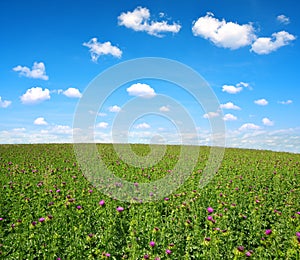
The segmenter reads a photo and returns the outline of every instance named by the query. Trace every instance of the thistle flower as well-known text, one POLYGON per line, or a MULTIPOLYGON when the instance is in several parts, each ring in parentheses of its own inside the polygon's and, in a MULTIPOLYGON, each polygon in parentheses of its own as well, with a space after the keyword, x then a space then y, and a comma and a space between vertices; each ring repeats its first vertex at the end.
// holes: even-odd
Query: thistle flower
POLYGON ((155 245, 155 242, 154 241, 150 241, 149 245, 152 247, 156 246, 155 245))
POLYGON ((76 207, 78 210, 82 209, 82 206, 79 205, 76 207))
POLYGON ((45 221, 45 218, 41 217, 43 218, 39 218, 39 222, 41 222, 41 223, 45 221))
POLYGON ((265 232, 266 235, 270 235, 272 232, 272 230, 271 229, 267 229, 265 232))
POLYGON ((215 210, 211 207, 208 207, 207 210, 208 213, 211 213, 215 210))
POLYGON ((99 203, 100 206, 104 206, 105 205, 105 201, 103 200, 102 199, 99 203))
POLYGON ((213 219, 213 217, 212 216, 208 216, 207 219, 208 221, 212 221, 213 219))
POLYGON ((168 249, 164 252, 166 252, 166 254, 170 255, 172 252, 170 249, 168 249))
POLYGON ((244 254, 248 257, 251 257, 252 253, 251 255, 251 252, 247 251, 249 252, 247 252, 244 254))
POLYGON ((119 206, 115 209, 119 212, 125 211, 124 210, 124 208, 119 206))
POLYGON ((237 249, 239 252, 244 252, 244 249, 246 249, 242 246, 238 246, 237 249))

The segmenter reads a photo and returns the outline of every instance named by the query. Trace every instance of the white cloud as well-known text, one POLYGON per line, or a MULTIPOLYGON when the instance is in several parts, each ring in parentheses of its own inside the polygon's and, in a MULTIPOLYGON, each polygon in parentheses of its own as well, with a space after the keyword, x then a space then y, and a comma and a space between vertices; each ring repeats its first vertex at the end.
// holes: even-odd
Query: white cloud
POLYGON ((217 46, 227 48, 234 50, 251 44, 256 37, 254 33, 254 27, 250 24, 246 24, 240 25, 237 23, 227 22, 223 19, 221 22, 219 19, 215 18, 213 14, 209 12, 204 16, 199 18, 194 24, 192 28, 192 31, 195 36, 199 36, 209 40, 217 46))
POLYGON ((24 76, 30 78, 40 79, 44 80, 48 80, 49 77, 46 74, 45 66, 43 62, 34 62, 32 69, 29 68, 25 66, 21 66, 19 65, 13 68, 14 71, 19 72, 19 75, 24 76))
POLYGON ((237 117, 231 114, 225 114, 223 118, 224 121, 233 121, 237 120, 237 117))
POLYGON ((263 124, 267 126, 273 126, 274 124, 275 123, 268 118, 263 118, 262 121, 263 124))
POLYGON ((73 88, 71 87, 61 93, 65 94, 64 95, 70 98, 81 98, 82 94, 80 92, 77 88, 73 88))
MULTIPOLYGON (((141 7, 137 7, 131 13, 130 11, 121 13, 119 17, 118 18, 118 24, 134 30, 135 31, 142 31, 146 32, 150 35, 160 37, 164 36, 161 34, 169 32, 173 33, 177 33, 180 31, 181 27, 180 25, 174 22, 172 23, 174 24, 168 24, 167 21, 151 21, 150 18, 150 13, 149 9, 141 7)), ((163 13, 159 13, 161 18, 165 15, 161 15, 163 13)))
POLYGON ((85 43, 83 43, 83 46, 85 46, 89 48, 90 49, 91 57, 93 62, 97 62, 98 58, 102 55, 111 55, 118 58, 121 58, 122 54, 122 51, 117 47, 112 45, 110 41, 102 43, 98 42, 97 38, 92 38, 89 42, 85 43))
POLYGON ((2 100, 2 98, 0 95, 0 108, 6 108, 10 105, 11 105, 12 102, 7 100, 2 100))
POLYGON ((293 103, 293 101, 292 100, 289 100, 285 101, 279 101, 278 103, 285 105, 288 105, 293 103))
POLYGON ((219 113, 217 112, 209 112, 205 114, 204 113, 203 118, 208 118, 206 119, 217 117, 219 116, 219 113))
POLYGON ((258 99, 260 100, 255 100, 254 103, 258 105, 264 106, 268 105, 268 101, 265 99, 258 99))
POLYGON ((39 117, 35 119, 34 122, 35 125, 47 125, 49 124, 45 121, 44 117, 39 117))
POLYGON ((252 123, 246 123, 242 125, 239 129, 239 131, 250 130, 256 130, 260 129, 260 126, 256 125, 252 123))
POLYGON ((104 129, 108 127, 108 123, 106 122, 101 122, 96 125, 97 128, 101 128, 104 129))
POLYGON ((281 23, 285 24, 289 24, 290 22, 290 21, 289 17, 286 17, 286 16, 282 14, 283 15, 278 15, 277 17, 277 21, 279 21, 281 23))
POLYGON ((121 107, 120 107, 116 105, 112 106, 110 106, 109 109, 110 112, 115 112, 116 113, 121 111, 121 107))
POLYGON ((222 91, 225 92, 229 93, 230 94, 236 94, 242 91, 243 88, 241 87, 237 87, 230 85, 223 85, 222 87, 222 91))
POLYGON ((145 123, 141 123, 136 126, 134 127, 137 129, 149 129, 151 126, 149 124, 145 123))
POLYGON ((221 103, 220 108, 225 109, 239 110, 241 109, 240 107, 236 105, 231 102, 227 102, 226 104, 222 104, 221 103))
POLYGON ((159 108, 160 112, 169 112, 170 110, 171 109, 167 106, 163 106, 159 108))
POLYGON ((136 83, 130 86, 130 87, 126 89, 129 95, 134 96, 138 96, 147 98, 155 96, 156 94, 153 88, 151 88, 148 84, 140 83, 136 83))
POLYGON ((40 87, 34 87, 32 88, 27 90, 25 94, 23 94, 20 98, 22 103, 25 104, 35 104, 50 99, 50 92, 48 89, 44 89, 44 90, 40 87))
POLYGON ((289 43, 297 38, 293 35, 285 31, 279 31, 281 32, 274 33, 273 32, 272 37, 261 37, 257 39, 256 40, 252 45, 251 51, 253 51, 258 54, 268 54, 286 45, 291 44, 289 43))

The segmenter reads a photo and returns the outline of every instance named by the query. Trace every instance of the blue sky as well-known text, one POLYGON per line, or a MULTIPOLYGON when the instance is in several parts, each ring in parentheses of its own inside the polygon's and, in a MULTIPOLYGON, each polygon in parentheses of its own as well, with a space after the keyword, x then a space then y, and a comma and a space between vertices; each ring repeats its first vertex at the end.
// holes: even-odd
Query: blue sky
MULTIPOLYGON (((164 82, 152 80, 139 80, 123 85, 107 99, 100 111, 89 111, 98 115, 95 124, 95 139, 100 142, 111 142, 111 128, 116 115, 128 101, 135 97, 162 94, 169 96, 181 103, 190 113, 194 119, 199 133, 198 138, 199 144, 209 144, 210 132, 208 121, 215 116, 222 116, 226 125, 226 146, 296 152, 300 153, 300 125, 299 116, 300 106, 299 47, 300 21, 299 17, 300 5, 297 1, 267 1, 251 0, 239 1, 235 0, 221 1, 108 1, 0 1, 1 58, 0 63, 0 143, 25 143, 72 142, 72 124, 77 103, 91 80, 105 70, 116 64, 132 59, 146 57, 161 57, 175 60, 187 65, 196 71, 207 81, 219 100, 221 110, 204 113, 180 87, 164 82)), ((129 142, 149 142, 154 133, 164 137, 166 143, 178 143, 175 126, 166 120, 152 116, 137 119, 132 125, 129 142)), ((172 109, 167 103, 159 107, 162 113, 172 109)))

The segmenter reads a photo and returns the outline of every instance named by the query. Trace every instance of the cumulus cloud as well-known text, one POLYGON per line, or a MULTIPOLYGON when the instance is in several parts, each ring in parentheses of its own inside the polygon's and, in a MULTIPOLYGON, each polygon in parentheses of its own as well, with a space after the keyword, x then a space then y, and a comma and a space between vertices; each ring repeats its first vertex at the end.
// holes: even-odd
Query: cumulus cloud
POLYGON ((81 98, 82 94, 80 92, 77 88, 73 88, 71 87, 66 90, 61 92, 64 95, 70 98, 81 98))
POLYGON ((239 129, 240 131, 249 130, 257 130, 261 128, 261 127, 252 123, 246 123, 242 125, 239 129))
POLYGON ((34 125, 47 125, 49 124, 45 121, 44 117, 39 117, 34 120, 34 125))
POLYGON ((237 120, 237 117, 231 114, 225 114, 223 118, 224 121, 233 121, 237 120))
POLYGON ((275 123, 268 118, 263 118, 262 121, 263 124, 267 126, 273 126, 274 124, 275 123))
POLYGON ((219 116, 219 113, 217 112, 209 112, 205 114, 204 113, 203 118, 208 118, 206 119, 217 117, 219 116))
POLYGON ((167 106, 163 106, 159 108, 160 112, 169 112, 170 110, 171 109, 167 106))
POLYGON ((255 100, 254 103, 258 105, 264 106, 268 105, 268 101, 265 99, 258 99, 260 100, 255 100))
POLYGON ((108 123, 106 122, 101 122, 96 125, 97 128, 101 128, 104 129, 108 127, 108 123))
POLYGON ((140 83, 136 83, 130 86, 130 87, 126 89, 129 95, 134 96, 138 96, 147 98, 154 97, 156 94, 153 88, 151 88, 148 84, 140 83))
POLYGON ((112 106, 110 106, 109 109, 110 112, 112 112, 116 113, 121 111, 121 107, 120 107, 116 105, 112 106))
POLYGON ((239 110, 241 109, 240 107, 236 105, 231 102, 227 102, 226 104, 222 104, 221 103, 220 108, 225 109, 239 110))
POLYGON ((230 85, 223 85, 222 87, 222 91, 225 92, 229 93, 230 94, 236 94, 242 91, 243 88, 241 87, 237 87, 230 85))
POLYGON ((134 127, 137 129, 149 129, 151 126, 149 124, 145 123, 141 123, 137 125, 134 127))
POLYGON ((215 18, 213 14, 209 12, 205 16, 201 17, 193 24, 192 31, 195 36, 199 36, 209 40, 217 46, 234 50, 251 44, 256 37, 255 35, 253 26, 250 24, 243 24, 241 25, 237 23, 231 22, 226 22, 224 19, 220 20, 215 18))
POLYGON ((93 62, 97 62, 98 58, 102 55, 111 55, 118 58, 121 58, 122 54, 122 51, 117 47, 112 45, 110 41, 102 43, 98 42, 97 38, 92 38, 91 40, 86 43, 83 43, 83 47, 84 46, 88 47, 91 54, 91 57, 93 62))
POLYGON ((6 108, 10 105, 11 105, 12 102, 7 100, 2 100, 2 98, 0 95, 0 108, 6 108))
POLYGON ((30 78, 40 79, 44 80, 48 80, 49 77, 46 74, 45 66, 43 62, 34 62, 32 69, 29 68, 25 66, 21 66, 19 65, 13 68, 14 71, 19 72, 19 75, 24 76, 30 78))
POLYGON ((290 21, 289 17, 286 17, 286 16, 282 14, 283 15, 278 15, 277 17, 277 21, 278 21, 283 24, 289 24, 290 22, 290 21))
MULTIPOLYGON (((162 37, 164 35, 161 33, 166 33, 170 32, 173 33, 177 33, 180 31, 181 27, 180 25, 174 22, 170 24, 169 25, 167 21, 154 21, 150 20, 150 13, 149 9, 141 7, 136 7, 132 12, 130 11, 121 13, 119 17, 118 18, 118 24, 134 30, 135 31, 143 31, 151 35, 158 37, 162 37)), ((165 15, 162 13, 159 14, 161 18, 165 15)))
POLYGON ((275 51, 281 47, 282 47, 289 44, 294 40, 297 38, 293 35, 285 31, 279 31, 281 32, 274 33, 273 32, 272 37, 261 37, 256 39, 252 45, 251 51, 261 55, 264 54, 268 54, 275 51))
POLYGON ((278 103, 285 105, 288 105, 293 103, 293 101, 291 100, 288 100, 284 101, 279 101, 278 103))
POLYGON ((50 92, 46 87, 44 90, 40 87, 35 87, 28 89, 25 94, 23 94, 20 98, 22 103, 25 104, 34 104, 39 103, 43 101, 51 99, 50 98, 50 92))

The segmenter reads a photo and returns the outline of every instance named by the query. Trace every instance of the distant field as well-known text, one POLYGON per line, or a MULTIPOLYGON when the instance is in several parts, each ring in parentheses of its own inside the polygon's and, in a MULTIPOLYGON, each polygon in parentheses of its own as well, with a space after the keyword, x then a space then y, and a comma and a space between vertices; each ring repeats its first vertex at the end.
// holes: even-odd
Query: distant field
MULTIPOLYGON (((209 153, 209 147, 201 147, 198 163, 190 177, 177 191, 160 201, 148 203, 132 204, 118 201, 104 195, 90 184, 84 177, 76 160, 72 144, 45 144, 41 145, 0 145, 0 259, 181 259, 300 259, 300 154, 240 149, 226 149, 222 165, 210 183, 202 189, 197 187, 209 153)), ((126 164, 115 153, 111 144, 102 144, 98 146, 102 158, 107 166, 115 175, 137 184, 157 180, 169 173, 177 162, 180 151, 180 146, 168 146, 163 160, 153 167, 145 168, 137 168, 126 164)), ((132 145, 133 150, 137 153, 146 155, 149 151, 148 145, 132 145)))

